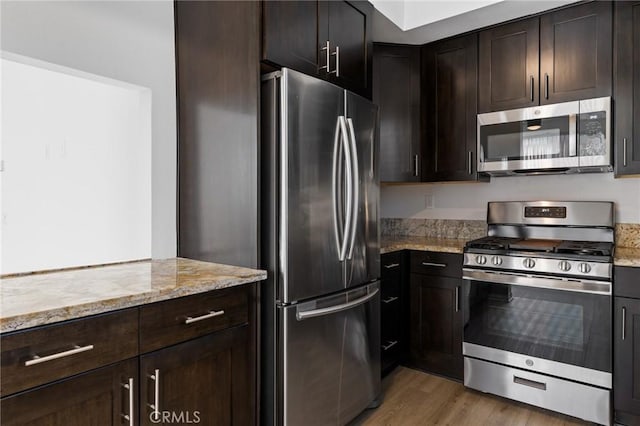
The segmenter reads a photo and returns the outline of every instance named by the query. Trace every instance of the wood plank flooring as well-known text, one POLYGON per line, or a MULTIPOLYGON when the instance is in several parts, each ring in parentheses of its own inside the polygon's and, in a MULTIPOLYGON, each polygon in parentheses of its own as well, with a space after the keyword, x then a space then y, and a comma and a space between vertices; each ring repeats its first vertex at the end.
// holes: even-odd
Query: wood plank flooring
POLYGON ((384 400, 380 407, 374 410, 367 410, 353 422, 352 426, 369 426, 390 425, 397 426, 424 425, 479 426, 483 425, 496 426, 547 426, 588 425, 584 421, 502 398, 467 389, 460 383, 436 376, 403 367, 399 367, 382 381, 384 400))

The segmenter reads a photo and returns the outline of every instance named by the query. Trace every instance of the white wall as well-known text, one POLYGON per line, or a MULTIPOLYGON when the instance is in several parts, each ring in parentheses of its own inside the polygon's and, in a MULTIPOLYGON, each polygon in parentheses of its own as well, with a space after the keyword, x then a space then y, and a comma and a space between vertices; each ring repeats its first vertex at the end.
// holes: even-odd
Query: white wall
POLYGON ((640 178, 613 179, 613 173, 598 173, 578 175, 525 176, 493 178, 489 183, 467 183, 404 185, 383 185, 381 191, 381 218, 417 218, 486 220, 486 206, 489 201, 555 200, 612 201, 616 203, 616 221, 623 223, 640 223, 640 178), (430 203, 433 207, 427 208, 430 203))
POLYGON ((4 1, 0 1, 0 45, 3 50, 149 88, 152 92, 152 255, 156 258, 171 257, 176 255, 176 102, 173 4, 171 0, 153 1, 4 1))

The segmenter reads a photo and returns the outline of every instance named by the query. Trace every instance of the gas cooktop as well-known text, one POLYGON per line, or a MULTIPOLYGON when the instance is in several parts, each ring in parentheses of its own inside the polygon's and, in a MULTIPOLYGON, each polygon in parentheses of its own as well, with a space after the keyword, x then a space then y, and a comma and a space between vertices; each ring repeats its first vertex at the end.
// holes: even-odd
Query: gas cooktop
POLYGON ((556 257, 562 257, 568 255, 573 258, 607 261, 611 257, 613 250, 613 243, 607 242, 577 241, 542 239, 526 239, 507 237, 488 236, 468 242, 465 247, 465 251, 472 252, 495 254, 510 254, 527 253, 542 257, 557 255, 556 257), (600 256, 603 259, 595 259, 600 256))

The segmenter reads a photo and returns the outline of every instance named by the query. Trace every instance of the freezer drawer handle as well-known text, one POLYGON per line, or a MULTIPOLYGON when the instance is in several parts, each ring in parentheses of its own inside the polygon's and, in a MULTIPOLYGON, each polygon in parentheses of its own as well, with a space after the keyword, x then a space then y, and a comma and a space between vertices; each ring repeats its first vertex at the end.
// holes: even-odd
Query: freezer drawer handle
POLYGON ((391 263, 393 264, 385 265, 383 266, 387 269, 392 269, 397 267, 401 265, 398 263, 391 263))
POLYGON ((392 296, 387 299, 382 300, 383 303, 387 304, 392 302, 399 299, 397 298, 399 297, 392 296))
POLYGON ((382 345, 382 349, 385 351, 389 350, 391 348, 397 344, 399 342, 397 341, 389 341, 389 344, 387 345, 382 345))
POLYGON ((541 390, 546 391, 547 386, 546 383, 534 381, 513 375, 513 381, 514 383, 530 387, 541 390))
POLYGON ((315 317, 327 315, 350 309, 356 306, 363 304, 367 302, 371 299, 380 291, 377 289, 368 294, 364 296, 349 302, 342 304, 334 306, 312 310, 300 312, 298 311, 296 315, 299 321, 315 317))
POLYGON ((219 316, 224 315, 225 311, 223 310, 219 310, 221 311, 211 311, 208 313, 204 315, 196 317, 191 317, 189 316, 185 319, 184 324, 189 324, 193 323, 207 319, 219 316))
POLYGON ((95 349, 93 345, 89 345, 82 347, 76 345, 73 349, 42 357, 34 355, 32 359, 28 360, 24 363, 25 367, 38 364, 57 359, 80 353, 95 349))

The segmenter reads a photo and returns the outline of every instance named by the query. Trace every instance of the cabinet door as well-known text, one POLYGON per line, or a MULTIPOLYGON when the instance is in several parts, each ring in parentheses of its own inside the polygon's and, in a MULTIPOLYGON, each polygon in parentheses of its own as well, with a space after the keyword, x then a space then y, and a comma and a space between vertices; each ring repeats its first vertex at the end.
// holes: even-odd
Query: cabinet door
POLYGON ((545 104, 600 97, 611 96, 612 68, 612 2, 602 1, 595 1, 543 15, 540 19, 540 54, 541 104, 545 104))
POLYGON ((640 174, 640 110, 640 2, 624 1, 615 3, 615 74, 614 79, 615 107, 615 168, 617 176, 640 174))
POLYGON ((251 374, 247 326, 242 326, 209 335, 141 356, 140 361, 141 383, 141 425, 156 425, 157 416, 152 405, 162 417, 169 413, 173 416, 182 416, 181 423, 197 423, 201 425, 247 425, 255 423, 254 405, 255 395, 251 374))
POLYGON ((533 18, 521 21, 499 26, 479 33, 479 65, 478 108, 480 113, 512 109, 538 105, 539 99, 539 18, 533 18))
POLYGON ((477 34, 470 35, 428 45, 424 51, 423 79, 425 86, 423 102, 425 106, 424 122, 424 148, 423 181, 463 181, 476 179, 475 161, 476 157, 477 77, 477 34))
POLYGON ((380 178, 381 182, 407 182, 420 181, 420 51, 418 46, 403 46, 376 44, 374 48, 373 63, 373 102, 379 106, 380 178))
MULTIPOLYGON (((615 297, 614 339, 614 407, 616 411, 616 418, 627 415, 640 416, 640 303, 640 299, 634 299, 615 297), (618 410, 624 412, 619 414, 618 410)), ((635 420, 640 422, 640 417, 635 420)), ((620 422, 624 424, 632 424, 624 422, 620 422)))
POLYGON ((371 31, 373 6, 367 1, 329 1, 320 3, 321 11, 321 26, 323 10, 326 13, 331 52, 331 80, 340 86, 371 99, 372 65, 372 54, 373 48, 371 31))
POLYGON ((421 369, 459 379, 463 378, 462 334, 461 279, 415 274, 411 274, 410 283, 410 312, 411 316, 410 327, 410 350, 411 364, 421 369))
POLYGON ((133 416, 136 425, 138 383, 137 358, 124 361, 67 379, 4 398, 0 402, 3 426, 24 425, 49 425, 82 426, 90 425, 103 426, 129 425, 128 421, 124 416, 133 416), (133 388, 125 388, 130 379, 133 383, 133 388))
POLYGON ((326 65, 326 56, 322 49, 327 39, 327 25, 320 26, 318 1, 263 1, 262 5, 263 9, 263 44, 262 59, 276 65, 290 68, 311 75, 325 75, 327 72, 321 71, 321 67, 326 65))

